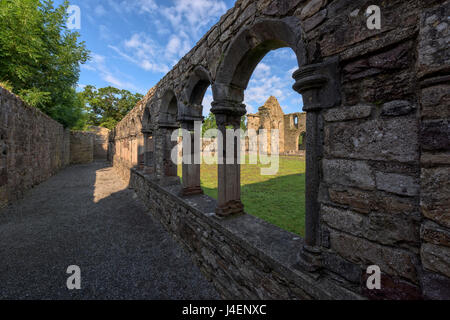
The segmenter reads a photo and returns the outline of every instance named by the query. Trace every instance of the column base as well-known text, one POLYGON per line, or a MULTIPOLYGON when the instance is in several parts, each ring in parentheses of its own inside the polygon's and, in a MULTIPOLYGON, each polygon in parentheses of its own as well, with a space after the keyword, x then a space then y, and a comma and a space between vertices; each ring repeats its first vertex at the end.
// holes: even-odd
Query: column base
POLYGON ((222 217, 228 217, 233 215, 244 214, 244 206, 240 200, 234 200, 230 201, 224 205, 220 206, 217 207, 215 213, 216 211, 217 216, 222 217))
POLYGON ((196 186, 198 187, 189 187, 183 188, 182 192, 181 193, 182 196, 187 196, 200 195, 204 193, 200 186, 196 186))
POLYGON ((296 266, 308 272, 317 272, 322 267, 321 254, 321 250, 317 247, 313 247, 305 245, 304 245, 300 253, 300 260, 296 266))

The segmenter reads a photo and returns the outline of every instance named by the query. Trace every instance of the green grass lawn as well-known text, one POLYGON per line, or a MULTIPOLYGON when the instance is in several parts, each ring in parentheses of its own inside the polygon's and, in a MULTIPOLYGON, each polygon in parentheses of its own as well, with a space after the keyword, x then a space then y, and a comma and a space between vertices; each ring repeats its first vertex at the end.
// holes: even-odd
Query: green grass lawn
MULTIPOLYGON (((244 164, 246 165, 241 165, 241 198, 247 213, 253 215, 282 228, 288 231, 304 236, 305 224, 305 162, 296 157, 280 157, 280 164, 278 174, 274 176, 263 176, 260 172, 260 168, 270 166, 244 164)), ((211 165, 203 164, 201 167, 201 183, 205 194, 217 199, 217 165, 211 165)), ((181 166, 179 166, 179 174, 181 177, 181 166)))

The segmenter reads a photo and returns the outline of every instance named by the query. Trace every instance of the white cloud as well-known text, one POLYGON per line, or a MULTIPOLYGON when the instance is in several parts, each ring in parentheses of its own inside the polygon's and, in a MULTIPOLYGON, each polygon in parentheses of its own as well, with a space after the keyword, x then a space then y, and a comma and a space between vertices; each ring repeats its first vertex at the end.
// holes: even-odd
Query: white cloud
POLYGON ((102 5, 98 5, 94 10, 94 11, 96 15, 102 17, 100 16, 104 16, 107 13, 105 9, 102 5))
POLYGON ((267 64, 260 62, 254 71, 253 76, 256 79, 260 79, 269 76, 271 72, 271 67, 267 64))
POLYGON ((88 64, 82 66, 84 69, 98 73, 101 78, 105 81, 111 85, 116 87, 120 89, 124 89, 141 92, 143 92, 146 90, 141 90, 136 87, 133 83, 126 81, 121 80, 115 75, 114 75, 112 71, 107 68, 106 63, 106 58, 103 56, 92 52, 91 57, 91 61, 88 62, 88 64))
POLYGON ((167 73, 170 69, 165 63, 161 62, 163 53, 159 46, 146 35, 142 33, 140 34, 133 34, 130 39, 126 40, 123 44, 123 49, 119 49, 118 47, 110 45, 108 47, 112 49, 123 58, 132 63, 147 71, 151 71, 163 73, 167 73))

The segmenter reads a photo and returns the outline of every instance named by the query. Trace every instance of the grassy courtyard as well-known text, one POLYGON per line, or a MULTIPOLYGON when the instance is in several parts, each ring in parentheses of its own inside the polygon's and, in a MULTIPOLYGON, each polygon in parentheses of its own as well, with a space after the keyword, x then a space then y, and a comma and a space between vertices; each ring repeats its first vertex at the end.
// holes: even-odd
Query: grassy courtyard
MULTIPOLYGON (((260 168, 270 166, 245 164, 241 166, 241 196, 247 213, 258 217, 291 232, 304 236, 305 198, 305 162, 296 157, 280 157, 280 162, 278 174, 274 176, 267 176, 261 175, 260 168)), ((205 193, 213 198, 217 199, 217 165, 211 165, 203 164, 201 168, 201 179, 202 187, 205 193)), ((179 174, 181 177, 181 166, 179 166, 179 174)))

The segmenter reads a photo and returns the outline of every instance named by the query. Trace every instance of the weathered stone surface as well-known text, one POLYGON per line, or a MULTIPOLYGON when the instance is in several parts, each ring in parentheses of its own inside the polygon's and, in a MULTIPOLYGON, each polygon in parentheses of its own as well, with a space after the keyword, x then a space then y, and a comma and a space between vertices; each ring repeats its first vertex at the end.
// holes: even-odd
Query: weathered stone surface
POLYGON ((420 240, 419 223, 412 219, 403 215, 394 215, 390 213, 371 213, 367 222, 366 220, 364 236, 368 239, 381 244, 390 245, 396 245, 398 246, 404 243, 418 244, 420 240))
POLYGON ((365 238, 383 244, 391 245, 399 243, 419 243, 419 224, 404 216, 381 213, 373 213, 368 216, 366 216, 350 211, 322 205, 321 209, 321 217, 326 224, 334 229, 342 231, 352 235, 365 238))
POLYGON ((421 145, 424 150, 436 151, 440 150, 443 151, 450 150, 450 124, 448 120, 436 120, 434 121, 423 121, 421 130, 420 135, 420 139, 421 145))
POLYGON ((408 66, 410 59, 411 42, 400 45, 397 47, 386 52, 381 53, 350 63, 344 67, 344 77, 348 80, 355 80, 366 77, 376 75, 383 72, 387 72, 398 69, 402 69, 408 66))
MULTIPOLYGON (((364 283, 356 277, 369 263, 380 265, 384 275, 391 275, 382 298, 402 298, 421 297, 417 292, 421 285, 427 297, 436 296, 437 276, 424 280, 420 258, 420 226, 426 218, 447 231, 448 225, 448 145, 448 67, 446 63, 446 32, 443 28, 449 1, 397 0, 380 2, 382 17, 382 30, 368 30, 365 11, 369 3, 362 0, 310 1, 304 0, 268 1, 240 0, 158 84, 117 127, 117 135, 111 140, 113 164, 125 179, 136 179, 130 172, 139 156, 140 137, 138 133, 144 108, 148 109, 155 125, 167 111, 166 93, 171 90, 184 113, 191 103, 192 90, 199 90, 193 70, 205 68, 203 80, 212 84, 216 102, 235 110, 245 98, 245 88, 258 60, 272 49, 287 45, 296 53, 300 68, 296 79, 308 79, 304 95, 305 105, 316 111, 308 113, 308 170, 309 202, 317 196, 319 206, 310 206, 307 243, 321 242, 324 268, 311 279, 333 279, 324 286, 315 280, 302 282, 287 271, 277 250, 269 252, 270 259, 249 244, 261 230, 245 229, 234 230, 237 239, 221 232, 221 226, 196 212, 206 203, 183 204, 185 211, 179 210, 180 200, 161 191, 156 183, 151 188, 144 182, 136 183, 136 188, 158 218, 175 234, 182 234, 179 216, 183 214, 188 236, 182 240, 208 277, 212 279, 225 297, 238 298, 313 298, 322 296, 323 292, 340 297, 349 292, 358 298, 364 283), (321 72, 320 67, 331 56, 335 62, 333 72, 321 72), (324 88, 332 88, 336 94, 325 94, 324 88), (325 106, 333 109, 326 113, 320 110, 325 106), (328 208, 320 215, 320 205, 328 208), (422 173, 419 190, 419 173, 421 169, 422 173)), ((155 126, 154 178, 165 184, 164 170, 167 166, 167 130, 155 126)), ((292 128, 292 118, 284 122, 284 129, 291 127, 293 135, 283 129, 285 149, 293 150, 299 147, 297 140, 304 122, 300 116, 299 126, 292 128)), ((422 242, 446 247, 446 233, 427 226, 422 228, 422 242)), ((282 128, 270 111, 259 124, 256 117, 249 116, 249 123, 257 127, 264 122, 271 128, 282 128)), ((273 230, 266 229, 264 236, 274 242, 273 230)), ((299 251, 294 251, 288 261, 294 263, 299 251)), ((214 211, 214 204, 210 204, 209 213, 214 211)))
POLYGON ((327 111, 324 116, 325 121, 330 122, 338 122, 348 120, 361 119, 369 117, 373 108, 369 105, 358 105, 352 106, 332 109, 327 111))
POLYGON ((386 274, 382 274, 381 279, 381 290, 369 290, 366 285, 369 275, 364 273, 362 280, 362 292, 364 296, 371 300, 422 300, 423 298, 421 291, 419 286, 401 280, 397 278, 394 278, 386 274))
POLYGON ((431 167, 435 165, 450 165, 450 152, 446 152, 434 154, 433 153, 423 152, 421 156, 421 162, 424 167, 431 167))
POLYGON ((450 118, 450 85, 446 84, 440 85, 422 89, 421 96, 421 103, 422 107, 421 114, 424 119, 433 119, 450 118))
POLYGON ((418 62, 419 72, 421 76, 447 68, 450 66, 450 53, 448 49, 448 45, 450 42, 450 4, 448 1, 443 4, 437 6, 424 11, 421 15, 420 22, 420 29, 418 51, 418 62))
POLYGON ((70 142, 70 164, 82 164, 89 163, 93 162, 94 158, 94 134, 90 132, 71 132, 70 142))
POLYGON ((370 168, 366 163, 362 161, 340 160, 333 160, 323 159, 323 167, 324 181, 329 185, 336 184, 345 186, 356 187, 370 190, 375 188, 375 181, 373 177, 373 174, 370 168))
POLYGON ((323 55, 328 56, 342 52, 344 56, 361 56, 369 51, 378 51, 382 48, 394 44, 398 43, 414 34, 418 24, 418 15, 416 9, 417 4, 415 3, 396 0, 378 3, 382 13, 382 26, 381 30, 369 30, 367 27, 367 17, 365 13, 367 8, 371 4, 363 1, 350 1, 332 1, 327 7, 330 19, 320 27, 320 33, 330 35, 319 40, 323 55), (398 12, 402 12, 402 19, 398 19, 398 12), (352 53, 345 54, 345 51, 351 51, 354 49, 352 53), (355 9, 359 10, 355 16, 355 9))
POLYGON ((341 276, 351 282, 355 283, 359 283, 362 275, 362 270, 360 266, 356 264, 350 262, 333 253, 326 252, 322 255, 323 267, 341 276))
POLYGON ((443 246, 450 247, 450 230, 440 226, 430 221, 426 221, 421 227, 421 238, 428 243, 443 246))
POLYGON ((326 4, 326 0, 310 0, 302 10, 300 16, 301 19, 305 19, 317 13, 324 4, 325 2, 326 4))
POLYGON ((353 212, 349 210, 343 210, 327 206, 321 205, 321 216, 324 222, 331 227, 335 229, 343 231, 358 236, 363 236, 364 232, 364 218, 360 214, 353 212))
POLYGON ((416 119, 400 118, 401 117, 378 120, 372 120, 360 123, 347 122, 328 124, 325 127, 325 150, 329 156, 371 160, 390 161, 410 162, 419 160, 418 153, 418 129, 416 119))
POLYGON ((384 193, 380 193, 369 191, 360 190, 352 188, 346 188, 345 190, 333 188, 329 188, 329 196, 332 201, 338 204, 347 205, 353 210, 358 212, 367 214, 373 211, 386 212, 393 214, 404 214, 409 215, 417 212, 420 210, 414 199, 396 196, 384 193))
POLYGON ((383 272, 391 275, 403 277, 417 283, 417 273, 416 269, 417 259, 414 255, 407 251, 380 245, 361 238, 348 235, 342 233, 332 232, 330 239, 332 249, 345 258, 355 263, 361 263, 365 265, 378 265, 383 272))
POLYGON ((423 244, 421 250, 421 255, 422 263, 425 269, 439 273, 447 277, 450 277, 450 248, 431 244, 423 244))
POLYGON ((397 116, 406 115, 412 112, 415 108, 410 102, 402 100, 398 100, 396 101, 392 101, 388 103, 385 103, 382 107, 382 111, 381 115, 384 116, 397 116))
POLYGON ((303 0, 276 0, 268 2, 270 3, 263 12, 267 15, 280 15, 278 14, 284 15, 286 14, 298 5, 299 3, 305 1, 303 0))
POLYGON ((422 169, 421 180, 421 206, 423 215, 428 218, 446 227, 450 227, 450 197, 448 196, 450 193, 450 170, 446 167, 440 167, 442 168, 426 169, 422 169))
POLYGON ((425 299, 438 300, 450 300, 450 279, 442 275, 430 272, 424 272, 421 279, 421 283, 423 290, 423 295, 425 299))
POLYGON ((327 9, 323 9, 313 16, 304 21, 304 27, 306 32, 310 31, 315 28, 319 25, 326 19, 327 15, 327 9))
POLYGON ((18 97, 0 86, 0 209, 9 203, 20 199, 27 190, 44 181, 69 164, 70 144, 70 135, 69 130, 65 130, 63 126, 46 115, 36 108, 29 106, 18 97))
POLYGON ((390 173, 376 172, 376 180, 377 188, 384 191, 406 196, 416 196, 419 194, 420 186, 418 181, 414 177, 397 174, 390 173))

